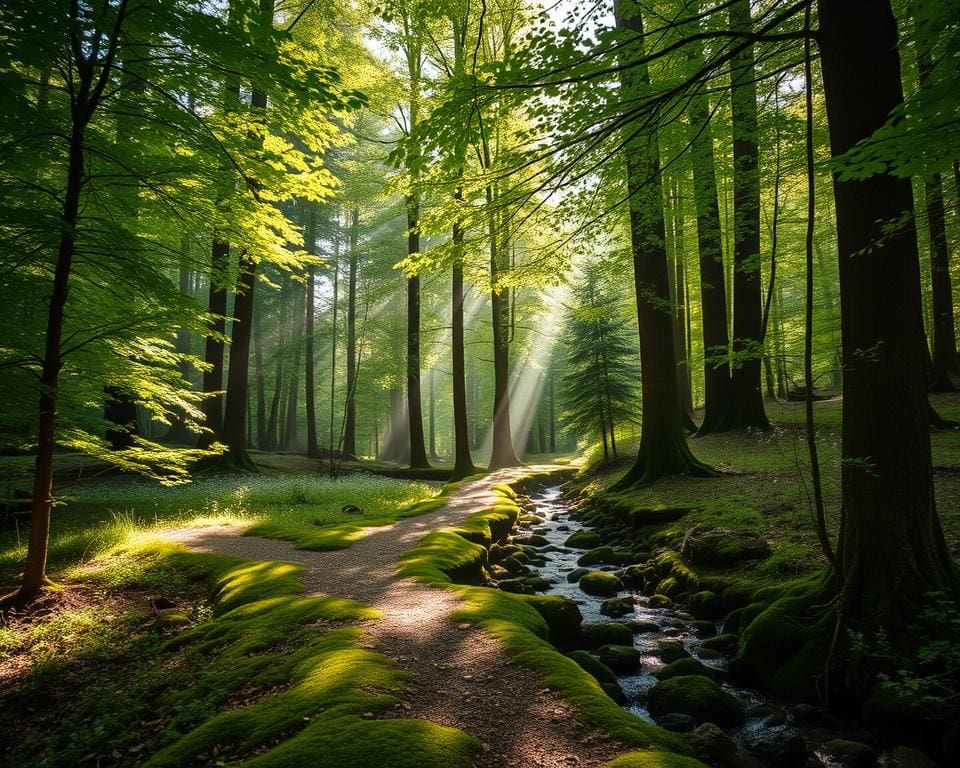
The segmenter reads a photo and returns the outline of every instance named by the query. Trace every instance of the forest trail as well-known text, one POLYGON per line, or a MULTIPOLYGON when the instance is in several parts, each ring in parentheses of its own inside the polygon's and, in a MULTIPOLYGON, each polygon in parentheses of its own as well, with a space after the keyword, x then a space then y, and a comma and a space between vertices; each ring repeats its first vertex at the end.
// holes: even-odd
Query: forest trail
POLYGON ((288 541, 242 536, 242 526, 172 530, 167 536, 195 550, 228 554, 255 560, 291 562, 303 567, 307 593, 354 599, 380 610, 383 618, 364 623, 365 634, 374 649, 395 661, 398 667, 413 675, 401 702, 387 717, 418 718, 457 728, 477 737, 485 747, 475 763, 481 768, 560 768, 601 766, 623 750, 602 733, 578 721, 571 705, 546 688, 532 671, 510 660, 498 641, 480 629, 453 622, 449 616, 461 605, 456 595, 446 590, 395 577, 398 559, 428 532, 461 523, 465 518, 492 505, 497 500, 492 485, 513 480, 530 471, 552 469, 546 466, 502 470, 464 485, 450 496, 445 506, 433 512, 399 521, 394 525, 369 529, 366 535, 347 549, 328 552, 298 550, 288 541))

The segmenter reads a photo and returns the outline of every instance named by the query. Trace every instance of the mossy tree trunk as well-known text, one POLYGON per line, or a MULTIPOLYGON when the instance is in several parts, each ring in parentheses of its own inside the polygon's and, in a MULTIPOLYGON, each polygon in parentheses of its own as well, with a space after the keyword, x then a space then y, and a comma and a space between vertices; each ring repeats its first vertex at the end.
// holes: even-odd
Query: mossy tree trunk
MULTIPOLYGON (((651 482, 663 476, 689 474, 701 476, 711 475, 712 471, 693 456, 687 444, 682 421, 673 335, 675 328, 671 308, 658 142, 655 133, 627 125, 630 137, 626 144, 628 193, 630 200, 630 223, 640 344, 643 414, 639 451, 634 465, 616 485, 621 488, 637 483, 651 482)), ((617 0, 614 5, 617 26, 636 41, 625 48, 625 56, 643 57, 643 23, 636 4, 617 0)), ((649 90, 649 77, 645 66, 638 66, 621 71, 621 84, 625 100, 649 90)))
MULTIPOLYGON (((912 222, 913 200, 911 181, 880 174, 858 181, 844 181, 834 174, 839 261, 844 379, 842 494, 842 523, 839 552, 844 583, 842 609, 847 621, 869 632, 885 628, 896 644, 911 644, 907 620, 930 590, 957 592, 957 576, 942 534, 934 500, 924 364, 925 348, 918 251, 913 231, 903 227, 887 230, 906 213, 912 222), (897 408, 890 408, 891 393, 896 393, 897 408)), ((819 0, 820 50, 832 155, 840 155, 881 127, 903 98, 895 19, 888 0, 819 0)))

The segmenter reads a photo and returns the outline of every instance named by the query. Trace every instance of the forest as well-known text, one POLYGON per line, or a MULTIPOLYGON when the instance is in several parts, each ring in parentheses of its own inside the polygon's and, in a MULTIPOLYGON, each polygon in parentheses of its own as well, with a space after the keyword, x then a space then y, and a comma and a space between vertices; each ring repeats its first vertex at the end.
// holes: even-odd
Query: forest
POLYGON ((2 0, 0 11, 0 575, 0 766, 334 768, 932 768, 960 765, 960 273, 960 5, 953 0, 2 0))

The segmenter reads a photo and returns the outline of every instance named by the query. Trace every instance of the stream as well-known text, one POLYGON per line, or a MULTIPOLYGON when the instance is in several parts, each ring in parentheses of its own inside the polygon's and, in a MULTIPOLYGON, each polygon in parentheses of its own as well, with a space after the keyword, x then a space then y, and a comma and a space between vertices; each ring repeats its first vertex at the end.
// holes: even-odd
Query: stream
MULTIPOLYGON (((815 745, 798 763, 810 768, 843 765, 817 748, 824 737, 823 729, 814 735, 809 727, 797 723, 788 703, 777 701, 755 690, 739 687, 724 679, 726 660, 709 653, 701 655, 700 646, 704 639, 693 625, 694 617, 674 608, 657 608, 648 606, 648 598, 636 589, 625 589, 617 593, 617 597, 632 597, 635 602, 634 612, 619 618, 601 614, 601 604, 608 598, 589 595, 567 579, 568 574, 579 567, 577 561, 585 550, 568 548, 563 545, 572 533, 590 528, 573 518, 558 486, 531 494, 532 512, 545 521, 523 527, 522 534, 537 534, 548 540, 550 544, 537 550, 549 559, 545 565, 534 568, 534 573, 552 582, 543 594, 564 596, 577 604, 585 622, 605 621, 633 625, 643 621, 645 631, 633 634, 633 645, 642 655, 639 674, 618 675, 618 680, 627 698, 625 709, 648 722, 656 722, 645 707, 648 692, 658 681, 654 675, 666 665, 658 656, 658 643, 668 640, 679 641, 694 658, 717 672, 721 687, 738 698, 746 708, 748 720, 741 726, 724 730, 742 751, 758 756, 765 765, 783 765, 783 745, 791 741, 796 745, 801 736, 807 744, 815 745)), ((621 570, 619 566, 595 565, 589 569, 613 572, 621 570)), ((722 622, 716 622, 717 633, 722 632, 722 622)))

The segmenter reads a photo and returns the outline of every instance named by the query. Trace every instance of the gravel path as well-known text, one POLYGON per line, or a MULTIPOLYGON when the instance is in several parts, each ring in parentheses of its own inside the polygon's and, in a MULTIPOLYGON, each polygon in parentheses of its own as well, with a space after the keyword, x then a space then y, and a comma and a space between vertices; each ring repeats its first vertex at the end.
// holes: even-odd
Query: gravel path
POLYGON ((286 541, 241 536, 241 527, 210 527, 174 530, 169 536, 197 550, 237 555, 248 559, 292 562, 305 568, 304 580, 309 593, 356 599, 381 611, 383 619, 363 623, 372 646, 414 675, 401 703, 388 716, 425 719, 457 728, 476 736, 485 746, 477 761, 478 768, 598 767, 623 750, 595 729, 578 721, 572 706, 544 687, 533 672, 511 661, 495 639, 479 629, 454 623, 449 617, 460 603, 454 593, 395 577, 396 561, 428 532, 460 523, 466 516, 486 508, 497 499, 491 485, 512 480, 533 468, 502 470, 460 487, 441 509, 385 527, 368 529, 367 535, 345 550, 326 552, 299 551, 286 541))

